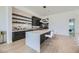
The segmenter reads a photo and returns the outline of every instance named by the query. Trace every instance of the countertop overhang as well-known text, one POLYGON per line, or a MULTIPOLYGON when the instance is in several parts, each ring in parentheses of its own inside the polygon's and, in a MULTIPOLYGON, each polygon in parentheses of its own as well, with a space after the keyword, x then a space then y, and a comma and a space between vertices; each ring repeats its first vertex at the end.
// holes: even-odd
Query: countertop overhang
POLYGON ((36 29, 31 29, 25 30, 21 30, 11 31, 14 32, 20 32, 25 31, 23 32, 35 31, 46 30, 48 29, 38 28, 36 29))

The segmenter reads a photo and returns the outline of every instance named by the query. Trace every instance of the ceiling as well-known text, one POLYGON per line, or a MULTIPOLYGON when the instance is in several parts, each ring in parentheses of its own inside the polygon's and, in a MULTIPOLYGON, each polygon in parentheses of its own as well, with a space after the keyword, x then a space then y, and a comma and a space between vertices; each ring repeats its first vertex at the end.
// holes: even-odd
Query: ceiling
POLYGON ((70 11, 79 9, 79 7, 77 6, 46 6, 46 8, 43 8, 43 6, 25 6, 25 7, 34 12, 41 16, 45 16, 58 13, 70 11))

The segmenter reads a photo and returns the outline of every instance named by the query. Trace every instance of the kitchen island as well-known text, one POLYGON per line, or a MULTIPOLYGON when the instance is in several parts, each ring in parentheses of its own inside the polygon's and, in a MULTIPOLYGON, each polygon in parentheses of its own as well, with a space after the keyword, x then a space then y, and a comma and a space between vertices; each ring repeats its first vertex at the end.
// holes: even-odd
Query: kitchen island
MULTIPOLYGON (((26 32, 26 40, 25 38, 26 42, 25 40, 26 45, 35 50, 38 52, 40 52, 40 49, 41 37, 43 38, 45 38, 40 35, 45 34, 49 32, 47 29, 43 29, 45 30, 39 30, 26 32)), ((44 40, 43 39, 43 41, 44 41, 44 40)))
POLYGON ((12 40, 13 42, 21 39, 25 39, 25 33, 30 31, 43 30, 42 28, 30 28, 32 29, 28 29, 22 30, 24 29, 18 30, 12 30, 12 40))

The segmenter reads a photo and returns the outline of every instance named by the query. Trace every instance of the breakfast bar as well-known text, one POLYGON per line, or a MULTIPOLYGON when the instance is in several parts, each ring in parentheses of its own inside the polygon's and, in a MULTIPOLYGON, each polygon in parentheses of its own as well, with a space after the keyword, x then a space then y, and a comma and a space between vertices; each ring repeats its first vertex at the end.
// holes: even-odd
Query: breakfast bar
MULTIPOLYGON (((27 46, 33 49, 38 52, 40 52, 40 48, 41 38, 42 36, 40 35, 48 33, 49 31, 46 29, 43 30, 39 30, 26 32, 26 37, 25 42, 27 46)), ((43 38, 44 38, 44 37, 43 36, 43 38)))

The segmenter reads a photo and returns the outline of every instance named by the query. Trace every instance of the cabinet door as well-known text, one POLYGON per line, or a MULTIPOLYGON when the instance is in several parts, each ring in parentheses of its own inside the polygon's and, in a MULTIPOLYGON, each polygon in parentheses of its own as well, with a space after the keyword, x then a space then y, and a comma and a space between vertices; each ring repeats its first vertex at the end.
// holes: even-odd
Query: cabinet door
POLYGON ((33 16, 32 17, 32 26, 40 26, 40 22, 41 18, 40 18, 33 16))
POLYGON ((12 35, 12 41, 16 41, 22 39, 26 38, 25 37, 25 32, 23 31, 21 32, 13 32, 12 35))
POLYGON ((48 33, 45 33, 41 35, 40 36, 40 44, 41 44, 46 40, 49 38, 45 37, 45 35, 50 33, 51 32, 46 32, 48 33))

